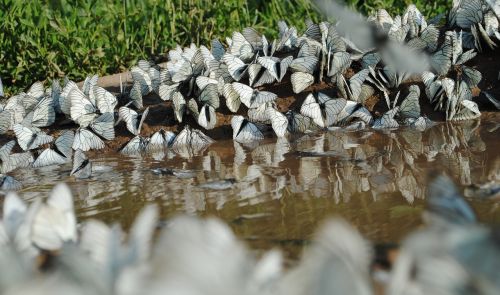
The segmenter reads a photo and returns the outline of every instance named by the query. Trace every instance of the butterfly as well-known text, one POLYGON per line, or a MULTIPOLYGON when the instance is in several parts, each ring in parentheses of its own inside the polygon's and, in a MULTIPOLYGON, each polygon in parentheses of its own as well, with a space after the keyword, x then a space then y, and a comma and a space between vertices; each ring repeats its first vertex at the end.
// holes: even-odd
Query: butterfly
POLYGON ((235 92, 239 95, 241 102, 249 108, 253 108, 267 102, 274 101, 277 97, 277 95, 271 92, 255 90, 249 86, 236 82, 232 82, 232 86, 235 92))
POLYGON ((273 83, 276 79, 271 74, 268 69, 267 69, 259 63, 254 63, 256 64, 251 64, 248 66, 248 70, 249 86, 258 87, 267 84, 269 84, 273 83))
POLYGON ((289 110, 285 115, 288 121, 288 125, 287 129, 290 133, 294 134, 295 133, 304 133, 313 129, 314 129, 313 122, 310 118, 299 113, 289 110))
POLYGON ((81 149, 76 149, 74 155, 73 162, 73 166, 71 171, 70 174, 75 176, 75 178, 81 179, 90 178, 92 173, 92 163, 81 149))
POLYGON ((69 98, 71 102, 70 113, 71 119, 82 127, 87 127, 98 115, 98 110, 96 107, 82 91, 77 88, 73 88, 69 94, 69 98))
POLYGON ((289 66, 292 72, 299 72, 311 74, 311 75, 316 71, 319 60, 316 56, 305 56, 303 57, 299 57, 293 60, 289 66))
POLYGON ((146 138, 139 135, 137 135, 134 137, 119 150, 123 154, 130 155, 134 155, 139 154, 144 152, 149 144, 149 138, 146 138))
POLYGON ((300 93, 310 86, 314 83, 314 78, 311 74, 307 73, 300 72, 296 72, 291 75, 291 80, 293 92, 297 94, 300 93))
POLYGON ((227 69, 230 75, 235 81, 239 81, 247 75, 249 65, 244 62, 239 58, 238 57, 228 53, 227 53, 223 56, 223 60, 226 65, 227 65, 227 69))
POLYGON ((23 120, 22 124, 26 126, 42 127, 46 127, 52 125, 55 121, 55 112, 52 99, 50 96, 46 96, 39 101, 34 107, 32 111, 26 115, 26 116, 23 120))
POLYGON ((0 161, 2 164, 0 171, 2 173, 7 173, 14 170, 18 168, 22 168, 30 166, 34 162, 33 156, 30 152, 16 153, 12 154, 12 150, 16 144, 16 140, 11 140, 1 147, 0 148, 0 161))
POLYGON ((176 137, 174 133, 170 131, 166 131, 162 129, 159 130, 152 135, 151 135, 147 148, 148 151, 160 150, 171 146, 176 137))
POLYGON ((143 60, 139 60, 137 66, 132 67, 130 71, 135 85, 140 91, 141 97, 148 94, 153 91, 158 92, 160 81, 160 72, 158 68, 151 63, 147 61, 143 60))
POLYGON ((5 134, 11 128, 12 118, 11 112, 9 110, 3 109, 3 106, 0 106, 0 134, 5 134))
POLYGON ((271 122, 271 125, 275 133, 278 137, 284 137, 288 128, 288 120, 286 116, 280 112, 273 108, 269 108, 266 110, 266 114, 268 118, 271 122))
POLYGON ((337 85, 339 90, 341 94, 345 99, 352 100, 358 102, 363 102, 367 97, 367 93, 371 92, 368 87, 363 87, 363 85, 368 76, 370 72, 368 69, 362 70, 354 75, 350 79, 348 84, 343 75, 337 75, 337 85))
MULTIPOLYGON (((16 191, 21 189, 22 187, 22 183, 18 181, 14 178, 12 176, 0 174, 0 190, 3 191, 16 191)), ((5 204, 4 207, 5 209, 5 204)))
POLYGON ((173 95, 172 101, 174 112, 175 117, 178 122, 180 123, 183 121, 183 117, 186 110, 186 102, 184 97, 180 92, 176 91, 173 95))
POLYGON ((286 57, 282 59, 275 57, 270 57, 264 56, 266 57, 259 57, 257 58, 257 62, 267 69, 271 76, 279 82, 281 82, 284 77, 286 73, 288 68, 292 62, 294 57, 290 56, 286 57))
POLYGON ((188 103, 188 108, 193 115, 195 119, 198 123, 201 126, 206 129, 213 129, 217 123, 217 119, 214 107, 208 104, 204 104, 199 110, 198 105, 194 99, 191 99, 188 103))
POLYGON ((316 125, 322 128, 326 127, 325 126, 326 114, 324 113, 325 109, 325 103, 332 98, 320 92, 316 95, 312 94, 312 93, 307 96, 302 105, 300 111, 301 114, 312 119, 316 125))
POLYGON ((17 140, 21 148, 25 151, 35 149, 42 145, 49 143, 53 141, 53 137, 43 132, 39 129, 35 127, 27 127, 20 124, 17 124, 12 127, 17 138, 17 140))
POLYGON ((31 237, 32 243, 41 249, 51 251, 60 250, 65 242, 76 242, 77 238, 76 219, 73 203, 73 198, 70 190, 68 186, 64 184, 57 184, 51 192, 45 204, 42 204, 34 215, 31 233, 31 237))
POLYGON ((232 85, 233 84, 225 84, 223 88, 223 95, 225 99, 226 103, 226 105, 230 111, 234 113, 237 112, 241 104, 240 98, 239 94, 235 91, 232 85))
POLYGON ((104 143, 100 137, 89 130, 85 128, 78 128, 75 133, 74 139, 72 147, 75 150, 87 151, 93 149, 101 149, 105 147, 104 143))
POLYGON ((145 111, 141 114, 139 114, 135 111, 129 108, 124 106, 125 107, 120 107, 119 112, 119 116, 126 124, 127 130, 134 135, 138 135, 140 133, 143 123, 147 116, 149 111, 149 107, 145 109, 145 111))
POLYGON ((187 125, 176 137, 172 145, 172 148, 175 149, 183 147, 203 147, 208 145, 214 142, 211 138, 207 136, 197 129, 192 129, 187 125))
POLYGON ((407 97, 402 101, 399 107, 399 115, 404 119, 410 118, 417 119, 420 117, 420 113, 421 113, 419 104, 420 90, 418 86, 416 85, 411 85, 409 89, 409 93, 407 97))
POLYGON ((4 98, 5 96, 3 86, 2 80, 0 77, 0 98, 4 98))
MULTIPOLYGON (((338 74, 342 74, 351 66, 351 61, 350 54, 346 52, 341 51, 335 53, 332 55, 329 54, 327 64, 328 65, 327 72, 328 77, 332 77, 338 74)), ((363 59, 363 68, 368 66, 366 64, 372 65, 376 65, 380 59, 380 57, 376 58, 375 57, 368 63, 368 56, 372 55, 365 55, 363 59)), ((380 55, 375 55, 378 56, 380 55)))
POLYGON ((265 137, 264 136, 259 128, 253 123, 241 116, 233 116, 231 120, 231 124, 233 131, 233 139, 238 142, 243 143, 251 142, 261 140, 265 137))
POLYGON ((72 146, 74 138, 74 131, 66 130, 56 139, 53 146, 42 151, 32 165, 34 168, 54 165, 58 165, 63 164, 70 160, 72 155, 72 146))
POLYGON ((394 119, 395 115, 399 112, 399 107, 396 107, 392 109, 383 114, 382 117, 381 117, 374 120, 372 128, 377 129, 394 129, 399 127, 399 126, 398 122, 394 119))

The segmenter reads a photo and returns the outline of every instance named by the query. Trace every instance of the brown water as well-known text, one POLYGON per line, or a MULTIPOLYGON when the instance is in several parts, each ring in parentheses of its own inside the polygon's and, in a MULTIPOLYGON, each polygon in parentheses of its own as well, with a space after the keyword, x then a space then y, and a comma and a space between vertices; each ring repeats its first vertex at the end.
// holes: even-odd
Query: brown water
MULTIPOLYGON (((377 243, 396 242, 422 223, 420 216, 424 205, 427 177, 431 171, 447 171, 462 187, 493 181, 500 181, 500 162, 498 121, 500 116, 496 115, 486 119, 458 124, 442 123, 424 132, 405 129, 391 131, 331 132, 288 139, 268 139, 251 147, 229 141, 219 141, 191 158, 168 151, 162 155, 129 157, 118 154, 93 155, 94 175, 90 180, 75 180, 69 176, 70 165, 52 168, 20 170, 13 174, 26 187, 20 194, 26 199, 47 195, 54 183, 63 181, 69 183, 75 195, 77 212, 81 220, 92 217, 111 222, 119 222, 127 228, 145 203, 155 202, 161 205, 164 220, 180 212, 205 216, 216 216, 229 223, 238 236, 246 240, 257 250, 281 246, 291 258, 296 256, 322 220, 330 216, 342 216, 357 226, 364 235, 377 243), (160 167, 193 170, 195 178, 180 178, 170 175, 156 175, 150 169, 160 167), (233 177, 237 180, 232 187, 222 190, 200 188, 199 184, 233 177)), ((469 200, 483 222, 491 224, 500 222, 499 200, 471 197, 469 200)))

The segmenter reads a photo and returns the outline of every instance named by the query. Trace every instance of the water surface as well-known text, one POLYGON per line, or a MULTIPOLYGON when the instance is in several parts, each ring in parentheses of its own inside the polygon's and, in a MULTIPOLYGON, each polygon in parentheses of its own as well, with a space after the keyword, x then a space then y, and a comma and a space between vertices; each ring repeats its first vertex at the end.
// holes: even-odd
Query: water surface
MULTIPOLYGON (((252 145, 239 144, 229 140, 219 141, 194 155, 172 151, 140 156, 125 156, 118 154, 93 154, 94 176, 88 180, 76 180, 69 176, 70 166, 18 170, 13 175, 25 185, 21 195, 28 200, 42 195, 46 196, 55 182, 67 181, 75 195, 77 212, 80 220, 92 217, 111 223, 118 222, 127 228, 145 203, 154 202, 161 205, 163 221, 179 213, 219 217, 228 223, 240 238, 244 239, 255 249, 283 248, 289 257, 295 258, 321 221, 330 216, 340 216, 350 221, 368 238, 377 243, 399 242, 406 234, 420 225, 428 175, 433 171, 445 171, 460 184, 460 190, 472 185, 500 180, 500 165, 498 115, 482 121, 472 121, 459 124, 441 123, 423 132, 403 128, 391 131, 331 132, 307 135, 285 139, 268 139, 252 145), (159 175, 152 172, 156 167, 188 170, 188 175, 159 175), (231 178, 235 183, 212 183, 231 178), (200 187, 208 183, 216 189, 200 187)), ((499 200, 472 196, 469 200, 483 222, 490 224, 500 222, 499 200)))

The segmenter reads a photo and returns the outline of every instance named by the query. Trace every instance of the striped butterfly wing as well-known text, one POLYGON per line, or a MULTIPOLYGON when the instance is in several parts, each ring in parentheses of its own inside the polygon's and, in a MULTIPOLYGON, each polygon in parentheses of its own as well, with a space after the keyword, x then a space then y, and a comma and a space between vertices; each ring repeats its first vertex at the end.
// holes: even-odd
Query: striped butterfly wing
POLYGON ((209 85, 213 85, 218 86, 219 82, 217 79, 215 79, 208 77, 202 76, 198 76, 196 79, 196 84, 201 91, 202 91, 209 85))
POLYGON ((452 119, 453 121, 457 121, 470 120, 478 118, 481 116, 477 103, 470 100, 465 100, 461 101, 461 108, 457 113, 452 119))
POLYGON ((7 158, 2 160, 1 174, 2 173, 7 173, 14 170, 18 168, 25 168, 30 166, 34 161, 33 155, 29 152, 25 152, 23 153, 18 153, 12 154, 7 158))
POLYGON ((311 74, 302 72, 296 72, 291 75, 291 80, 293 92, 297 94, 302 92, 303 91, 314 83, 314 78, 311 74))
POLYGON ((458 26, 463 29, 469 29, 473 25, 479 23, 483 20, 482 5, 482 1, 478 0, 469 0, 467 1, 462 1, 460 7, 457 11, 455 20, 457 25, 458 26))
POLYGON ((55 111, 53 105, 52 98, 48 96, 40 101, 35 107, 33 111, 33 115, 31 121, 31 125, 37 127, 46 127, 52 125, 55 121, 55 111))
POLYGON ((479 84, 482 79, 482 74, 477 70, 470 67, 464 66, 462 66, 462 78, 470 88, 474 88, 475 87, 479 84))
POLYGON ((280 63, 280 59, 276 57, 270 57, 264 56, 266 57, 259 57, 257 58, 257 62, 263 66, 270 74, 270 75, 275 78, 273 79, 280 80, 280 78, 278 75, 278 64, 280 63))
POLYGON ((249 108, 247 114, 250 121, 254 122, 258 122, 262 123, 269 124, 271 123, 269 119, 267 109, 272 108, 273 108, 273 103, 270 102, 259 105, 258 107, 253 108, 249 108))
POLYGON ((323 117, 323 115, 320 104, 316 101, 316 99, 313 94, 309 94, 304 101, 301 107, 300 112, 301 114, 310 118, 314 121, 314 123, 320 127, 325 127, 325 121, 323 117))
POLYGON ((316 71, 319 60, 316 56, 307 56, 303 57, 300 57, 293 60, 290 65, 290 69, 294 72, 299 72, 311 74, 311 75, 316 71))
POLYGON ((230 53, 231 54, 239 58, 244 61, 248 61, 252 59, 254 55, 254 49, 251 43, 247 40, 243 34, 238 32, 234 32, 232 36, 232 40, 229 51, 230 53))
POLYGON ((180 124, 183 120, 184 113, 186 112, 186 102, 183 95, 178 91, 176 91, 173 96, 172 101, 174 110, 175 118, 180 124))
POLYGON ((69 97, 71 102, 71 106, 70 110, 71 118, 74 122, 78 123, 81 127, 85 127, 89 125, 96 116, 96 109, 93 104, 89 101, 83 92, 78 89, 74 89, 69 93, 69 97))
POLYGON ((60 136, 55 140, 54 145, 55 143, 55 148, 60 154, 69 159, 72 155, 72 147, 74 140, 75 135, 73 131, 71 130, 67 130, 62 132, 60 136))
POLYGON ((310 118, 298 113, 291 111, 287 111, 286 115, 288 122, 288 126, 287 128, 290 133, 304 133, 312 128, 312 122, 310 118))
POLYGON ((58 165, 65 164, 68 159, 58 153, 52 149, 48 148, 43 151, 36 159, 32 165, 34 168, 45 167, 45 166, 58 165))
MULTIPOLYGON (((331 77, 338 74, 342 74, 351 66, 351 61, 350 54, 346 52, 335 52, 333 56, 328 64, 328 76, 331 77)), ((365 55, 362 64, 364 69, 368 64, 370 65, 374 63, 379 63, 373 56, 369 61, 369 55, 365 55)), ((378 59, 380 60, 380 56, 378 59)))
POLYGON ((8 110, 1 110, 0 113, 0 134, 5 134, 11 127, 12 116, 10 111, 8 110))
POLYGON ((409 93, 407 97, 402 101, 400 106, 399 109, 399 114, 403 119, 412 118, 416 119, 420 117, 421 112, 419 102, 420 94, 420 90, 418 86, 416 85, 411 85, 409 89, 409 93))
POLYGON ((138 124, 137 128, 139 134, 140 133, 145 120, 146 119, 149 112, 149 108, 150 107, 146 108, 142 114, 140 115, 138 124))
POLYGON ((431 56, 431 65, 432 67, 438 75, 446 75, 450 69, 451 67, 451 60, 453 52, 453 49, 448 37, 445 42, 439 50, 431 56))
POLYGON ((238 142, 243 143, 247 143, 262 140, 264 137, 262 133, 258 127, 253 123, 245 119, 241 116, 233 116, 231 121, 231 125, 233 130, 233 139, 238 142))
POLYGON ((269 108, 265 111, 267 111, 267 115, 271 122, 271 125, 275 133, 278 137, 284 137, 288 128, 288 121, 286 116, 273 108, 269 108))
POLYGON ((399 107, 396 107, 386 112, 382 117, 375 120, 372 127, 375 129, 394 129, 399 127, 399 126, 398 122, 394 119, 395 115, 399 112, 399 107))
POLYGON ((217 85, 213 84, 209 84, 204 88, 199 97, 200 102, 207 104, 211 106, 215 109, 218 109, 220 105, 219 94, 217 85))
POLYGON ((197 122, 198 121, 199 113, 199 108, 197 103, 195 99, 193 98, 191 98, 187 103, 187 108, 190 113, 194 118, 197 122))
POLYGON ((148 143, 147 139, 144 138, 139 135, 137 135, 128 142, 120 151, 122 153, 128 155, 134 155, 142 153, 146 150, 148 143))
POLYGON ((231 77, 236 81, 240 81, 247 73, 248 65, 243 62, 242 60, 235 56, 231 54, 226 53, 223 57, 223 62, 227 65, 227 69, 231 77))
POLYGON ((97 86, 93 88, 94 95, 96 98, 96 105, 100 112, 101 113, 106 113, 108 112, 113 113, 118 102, 117 103, 117 99, 112 93, 101 87, 97 86))
POLYGON ((76 83, 72 81, 68 80, 64 86, 60 95, 59 96, 59 102, 58 104, 60 108, 60 112, 68 116, 70 116, 71 110, 71 101, 70 94, 74 89, 79 90, 79 89, 76 83))
POLYGON ((208 130, 209 129, 213 129, 217 123, 217 119, 216 115, 215 110, 211 105, 204 104, 206 105, 203 105, 200 111, 200 113, 198 117, 198 124, 204 128, 208 130))
POLYGON ((12 140, 8 142, 1 147, 0 148, 0 160, 5 161, 11 153, 16 143, 16 141, 14 140, 12 140))
POLYGON ((349 81, 349 85, 348 89, 350 89, 350 95, 351 93, 350 99, 356 101, 358 101, 362 90, 362 86, 369 74, 369 70, 368 69, 364 69, 352 76, 349 81))
POLYGON ((168 84, 163 84, 159 86, 159 94, 160 98, 164 101, 169 101, 173 99, 174 94, 178 91, 179 91, 179 83, 174 83, 176 84, 166 85, 168 84))
POLYGON ((358 119, 362 122, 366 124, 371 124, 373 120, 372 114, 371 114, 369 110, 364 107, 360 105, 358 105, 356 109, 349 115, 349 119, 358 119))
POLYGON ((0 177, 0 190, 5 191, 17 191, 21 189, 22 189, 22 183, 18 181, 12 177, 7 175, 3 175, 1 176, 0 177))
POLYGON ((86 129, 79 128, 75 133, 75 135, 72 147, 75 150, 88 151, 92 149, 101 149, 105 147, 105 145, 103 141, 96 135, 92 132, 90 130, 86 129))
POLYGON ((16 124, 13 128, 15 134, 17 138, 18 142, 22 149, 26 151, 28 150, 35 149, 44 144, 50 143, 53 139, 53 137, 46 134, 41 131, 36 130, 28 127, 26 127, 20 124, 16 124))
POLYGON ((134 135, 138 135, 139 131, 138 127, 139 125, 139 114, 135 111, 129 108, 124 106, 125 107, 120 107, 119 112, 119 117, 125 121, 127 129, 130 132, 134 135))
POLYGON ((85 154, 83 150, 77 149, 74 154, 73 165, 72 171, 69 174, 75 176, 75 178, 80 179, 90 178, 92 173, 92 164, 91 162, 85 154))
POLYGON ((249 86, 246 85, 238 82, 234 82, 231 84, 234 91, 239 95, 240 101, 248 107, 250 108, 252 104, 252 99, 254 95, 254 89, 249 86))
POLYGON ((141 95, 146 95, 153 91, 153 82, 150 77, 148 72, 144 69, 138 66, 134 66, 131 70, 131 74, 134 82, 135 84, 137 82, 140 86, 141 91, 141 95))
POLYGON ((113 113, 109 112, 105 113, 104 113, 93 121, 89 126, 94 132, 103 138, 107 140, 112 140, 115 138, 114 121, 114 117, 113 113))
POLYGON ((142 109, 143 107, 143 100, 141 88, 139 82, 135 81, 130 91, 129 98, 133 105, 138 109, 142 109))
MULTIPOLYGON (((84 81, 82 88, 82 92, 87 96, 89 96, 95 86, 97 86, 98 79, 98 75, 95 75, 91 76, 87 76, 85 80, 84 81)), ((95 103, 94 101, 93 103, 95 103)))

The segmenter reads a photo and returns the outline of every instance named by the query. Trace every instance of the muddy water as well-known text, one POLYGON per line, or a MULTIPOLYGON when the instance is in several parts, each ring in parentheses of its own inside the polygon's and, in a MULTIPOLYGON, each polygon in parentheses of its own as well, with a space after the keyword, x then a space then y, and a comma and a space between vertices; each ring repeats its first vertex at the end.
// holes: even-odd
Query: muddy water
MULTIPOLYGON (((205 216, 217 216, 229 223, 236 233, 256 249, 280 247, 291 257, 295 257, 320 222, 330 216, 342 216, 357 226, 364 235, 377 243, 395 243, 422 223, 420 215, 424 206, 427 177, 431 171, 445 171, 455 179, 463 189, 471 185, 500 180, 500 158, 497 123, 500 119, 498 115, 486 119, 459 124, 442 123, 423 132, 406 129, 392 131, 332 132, 308 135, 287 139, 267 139, 250 147, 229 141, 219 141, 195 155, 179 154, 172 151, 146 156, 123 156, 119 154, 93 154, 94 176, 88 180, 75 180, 69 177, 70 166, 40 169, 19 170, 13 175, 26 186, 21 195, 27 200, 48 193, 54 182, 63 181, 69 183, 76 197, 77 212, 81 220, 92 217, 111 222, 119 222, 127 228, 145 203, 154 202, 161 205, 163 219, 168 223, 168 218, 180 212, 205 216), (154 168, 183 169, 184 173, 173 175, 159 175, 152 172, 154 168), (232 177, 234 181, 220 181, 232 177)), ((499 200, 474 196, 469 199, 482 221, 490 224, 500 222, 499 200)))

